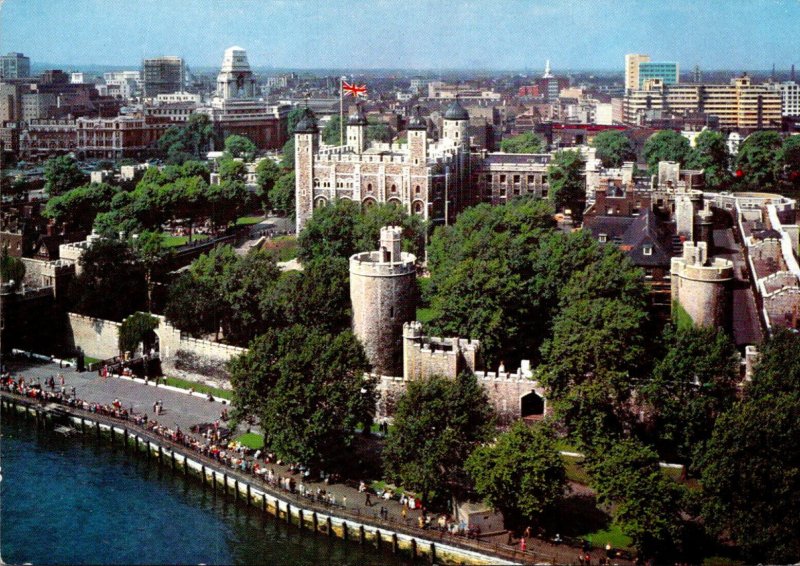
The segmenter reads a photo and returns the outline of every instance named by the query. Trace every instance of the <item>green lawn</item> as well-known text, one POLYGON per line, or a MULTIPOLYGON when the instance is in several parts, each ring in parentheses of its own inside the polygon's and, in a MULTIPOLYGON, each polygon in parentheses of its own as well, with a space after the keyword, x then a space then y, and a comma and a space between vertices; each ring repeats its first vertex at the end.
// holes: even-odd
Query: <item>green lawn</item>
POLYGON ((235 442, 236 440, 246 447, 255 450, 264 448, 264 440, 263 436, 255 433, 245 433, 235 438, 235 442))
POLYGON ((257 224, 263 220, 264 220, 265 216, 246 216, 236 219, 236 226, 244 226, 257 224))
POLYGON ((632 545, 632 539, 623 533, 621 528, 617 523, 612 523, 607 529, 603 529, 583 535, 579 537, 590 541, 595 548, 603 548, 609 542, 613 547, 618 549, 633 550, 632 545))
MULTIPOLYGON (((180 247, 187 244, 189 240, 188 236, 174 236, 164 233, 163 236, 162 245, 166 248, 180 247)), ((192 238, 193 241, 204 240, 208 238, 209 236, 205 234, 195 234, 192 238)))
POLYGON ((263 249, 274 251, 277 255, 280 262, 289 261, 297 257, 298 249, 297 236, 280 236, 267 241, 263 249))
POLYGON ((165 377, 165 383, 167 385, 184 389, 193 389, 197 392, 206 394, 210 392, 213 396, 223 398, 228 400, 232 399, 232 392, 228 390, 225 390, 209 386, 204 384, 173 377, 165 377))

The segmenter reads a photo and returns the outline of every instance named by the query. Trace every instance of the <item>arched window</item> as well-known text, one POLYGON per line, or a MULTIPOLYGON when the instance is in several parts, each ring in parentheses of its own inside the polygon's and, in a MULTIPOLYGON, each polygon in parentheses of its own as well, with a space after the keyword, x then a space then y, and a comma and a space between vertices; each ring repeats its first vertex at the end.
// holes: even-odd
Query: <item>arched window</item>
POLYGON ((367 184, 367 188, 366 190, 371 193, 373 190, 373 185, 370 183, 367 184))
POLYGON ((416 185, 415 188, 415 194, 420 194, 421 190, 421 189, 420 185, 416 185))
POLYGON ((397 192, 397 188, 395 184, 392 184, 390 190, 390 192, 395 193, 397 192))

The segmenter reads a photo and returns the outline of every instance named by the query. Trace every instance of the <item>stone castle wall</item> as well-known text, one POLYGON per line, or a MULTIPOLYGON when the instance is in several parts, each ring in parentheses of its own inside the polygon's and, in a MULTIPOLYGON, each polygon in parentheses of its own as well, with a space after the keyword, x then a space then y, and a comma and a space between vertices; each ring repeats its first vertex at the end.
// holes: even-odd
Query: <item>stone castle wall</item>
POLYGON ((111 358, 119 354, 118 341, 119 331, 121 324, 117 322, 94 318, 68 312, 68 323, 67 330, 69 334, 67 343, 80 348, 86 356, 101 359, 111 358))
MULTIPOLYGON (((159 339, 159 352, 164 374, 189 380, 207 383, 224 388, 230 388, 226 364, 232 357, 245 353, 246 349, 185 336, 175 327, 167 323, 163 316, 154 315, 161 321, 155 332, 159 339)), ((119 355, 118 339, 121 323, 89 317, 73 313, 68 313, 68 330, 67 343, 81 348, 87 356, 100 359, 107 359, 119 355)))

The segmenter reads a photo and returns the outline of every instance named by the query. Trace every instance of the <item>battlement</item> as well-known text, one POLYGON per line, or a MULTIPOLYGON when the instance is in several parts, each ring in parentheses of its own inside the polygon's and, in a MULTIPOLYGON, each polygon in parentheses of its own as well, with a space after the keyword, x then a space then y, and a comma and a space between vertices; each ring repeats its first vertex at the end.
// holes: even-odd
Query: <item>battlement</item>
POLYGON ((708 258, 707 242, 694 243, 688 240, 684 245, 682 257, 671 258, 671 271, 673 275, 686 279, 711 282, 724 282, 734 278, 734 266, 732 261, 721 258, 708 258))

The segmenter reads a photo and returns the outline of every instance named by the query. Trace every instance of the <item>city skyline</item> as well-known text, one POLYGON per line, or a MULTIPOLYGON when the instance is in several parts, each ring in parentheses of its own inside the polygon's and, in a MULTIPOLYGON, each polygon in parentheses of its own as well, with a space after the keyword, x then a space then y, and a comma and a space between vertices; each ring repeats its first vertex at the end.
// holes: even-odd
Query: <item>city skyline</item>
POLYGON ((219 11, 220 4, 201 0, 165 4, 153 1, 108 3, 95 0, 76 2, 53 0, 37 3, 8 0, 0 8, 0 51, 24 52, 36 64, 71 65, 139 65, 145 57, 164 55, 183 56, 191 67, 216 67, 225 48, 237 44, 247 48, 254 68, 320 69, 325 68, 450 70, 455 69, 538 69, 549 58, 554 70, 611 70, 621 68, 625 52, 648 53, 655 60, 678 61, 686 71, 698 64, 705 69, 768 69, 774 64, 781 69, 796 64, 791 22, 800 20, 800 2, 705 2, 701 4, 675 0, 659 4, 636 2, 459 2, 437 3, 422 1, 405 3, 410 9, 401 13, 395 3, 335 2, 293 2, 244 3, 219 11))

